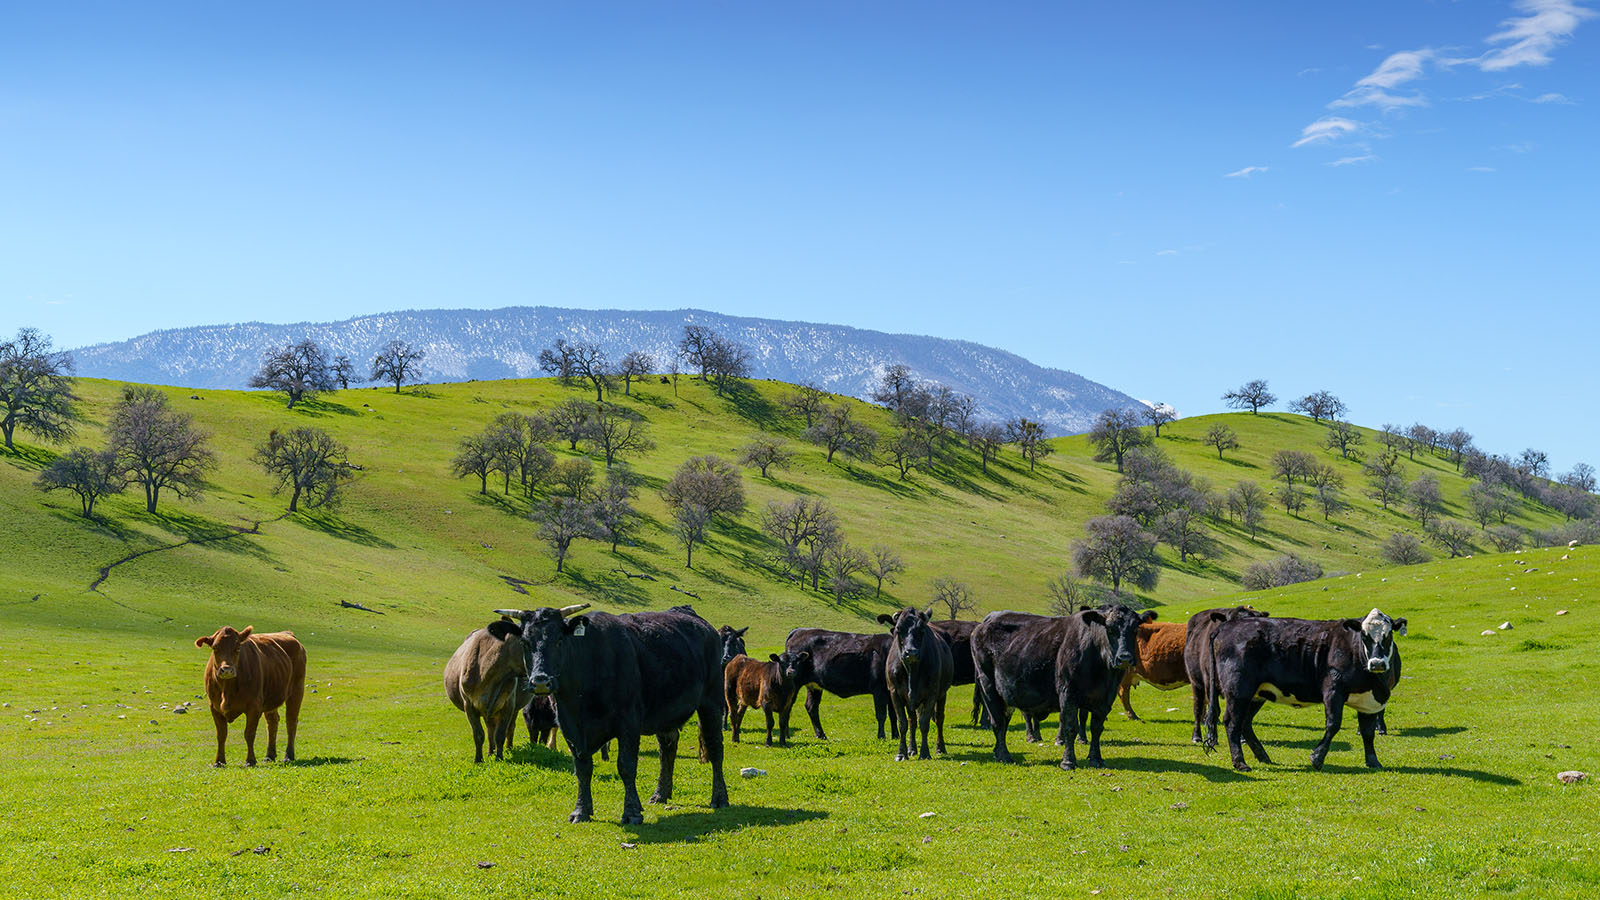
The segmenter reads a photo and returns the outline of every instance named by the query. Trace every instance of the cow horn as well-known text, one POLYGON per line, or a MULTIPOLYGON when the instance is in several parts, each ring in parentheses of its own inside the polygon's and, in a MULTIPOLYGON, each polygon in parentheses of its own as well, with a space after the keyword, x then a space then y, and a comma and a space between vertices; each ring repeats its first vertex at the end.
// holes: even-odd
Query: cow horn
POLYGON ((563 618, 568 617, 589 608, 590 604, 588 602, 562 607, 559 611, 563 618))
POLYGON ((526 610, 508 609, 495 609, 494 612, 500 615, 519 619, 528 617, 526 610))

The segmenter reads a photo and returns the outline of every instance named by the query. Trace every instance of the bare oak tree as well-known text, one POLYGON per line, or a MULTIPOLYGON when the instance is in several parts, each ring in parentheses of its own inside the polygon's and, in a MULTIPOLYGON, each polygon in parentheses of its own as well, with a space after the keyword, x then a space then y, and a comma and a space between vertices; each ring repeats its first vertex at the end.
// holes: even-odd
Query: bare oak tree
POLYGON ((1155 551, 1157 538, 1128 516, 1104 516, 1091 519, 1086 523, 1087 535, 1072 543, 1072 559, 1076 575, 1110 582, 1113 594, 1120 594, 1120 586, 1125 581, 1135 587, 1148 590, 1155 587, 1159 579, 1159 560, 1155 551))
POLYGON ((404 341, 396 339, 388 342, 374 358, 369 379, 374 382, 385 382, 393 384, 396 394, 400 392, 402 386, 409 381, 415 381, 421 363, 425 357, 425 352, 404 341))
POLYGON ((813 426, 815 418, 821 413, 828 394, 817 386, 808 383, 798 386, 795 392, 785 397, 781 402, 782 407, 792 414, 803 418, 808 429, 813 426))
POLYGON ((940 576, 933 581, 933 606, 943 608, 948 614, 945 618, 952 620, 959 619, 963 613, 974 613, 977 607, 976 600, 970 587, 966 583, 940 576))
POLYGON ((1289 408, 1291 412, 1299 412, 1312 417, 1315 423, 1326 419, 1331 420, 1341 418, 1347 409, 1346 405, 1338 398, 1324 389, 1307 395, 1292 402, 1289 408))
POLYGON ((155 513, 161 492, 167 488, 180 497, 193 496, 206 484, 205 476, 215 465, 215 456, 207 446, 208 434, 194 427, 191 416, 171 410, 166 394, 147 386, 124 386, 122 398, 113 409, 108 428, 109 448, 115 453, 122 476, 144 488, 147 512, 155 513))
POLYGON ((76 447, 56 459, 38 475, 36 484, 42 491, 49 492, 61 489, 69 490, 79 497, 83 518, 93 518, 94 505, 102 497, 123 492, 126 487, 115 454, 109 449, 97 451, 82 447, 76 447))
POLYGON ((649 427, 641 415, 633 410, 611 404, 597 404, 588 422, 584 437, 592 450, 598 451, 608 468, 621 456, 645 453, 655 448, 655 443, 649 436, 649 427))
POLYGON ((1054 447, 1047 442, 1045 429, 1041 423, 1029 420, 1024 417, 1020 417, 1007 423, 1005 429, 1006 441, 1016 445, 1020 454, 1028 461, 1030 472, 1034 471, 1037 462, 1054 452, 1054 447))
POLYGON ((782 440, 762 435, 756 437, 742 449, 740 459, 741 465, 758 467, 763 478, 768 477, 769 468, 776 467, 782 469, 788 468, 795 455, 782 440))
POLYGON ((1364 441, 1364 434, 1351 423, 1335 420, 1328 423, 1328 430, 1323 446, 1328 449, 1337 449, 1343 458, 1359 460, 1361 455, 1358 448, 1364 441))
POLYGON ((14 449, 14 432, 19 427, 49 442, 59 442, 72 437, 77 416, 72 375, 74 364, 70 353, 53 351, 51 338, 34 328, 21 328, 14 339, 0 342, 0 428, 6 449, 14 449))
POLYGON ((1257 379, 1248 382, 1237 389, 1224 394, 1222 398, 1231 409, 1249 409, 1252 414, 1257 414, 1259 409, 1271 406, 1278 398, 1268 390, 1268 381, 1257 379))
POLYGON ((1088 441, 1097 449, 1093 458, 1097 461, 1114 461, 1118 472, 1123 472, 1124 457, 1131 449, 1149 444, 1151 439, 1143 432, 1139 422, 1139 414, 1132 410, 1105 409, 1098 415, 1092 428, 1088 434, 1088 441))
POLYGON ((1237 449, 1240 445, 1235 431, 1225 424, 1218 423, 1212 425, 1202 439, 1202 443, 1207 446, 1213 447, 1217 450, 1219 459, 1222 459, 1225 450, 1237 449))
POLYGON ((283 392, 288 398, 288 408, 292 408, 307 395, 334 390, 336 384, 326 352, 315 342, 307 338, 298 343, 270 350, 266 353, 261 368, 247 382, 249 387, 283 392))
POLYGON ((846 402, 827 408, 820 416, 816 424, 806 431, 807 439, 826 448, 826 460, 831 463, 836 453, 842 451, 850 458, 868 460, 872 458, 879 437, 875 430, 853 418, 853 408, 846 402))
POLYGON ((617 375, 622 378, 624 384, 625 396, 631 395, 631 381, 636 380, 643 381, 645 377, 655 370, 655 359, 648 351, 636 350, 628 353, 620 361, 617 368, 617 375))
POLYGON ((549 545, 551 553, 556 562, 557 574, 564 572, 564 561, 569 555, 572 544, 579 538, 591 536, 594 532, 594 524, 589 504, 571 497, 554 497, 535 505, 531 515, 538 526, 538 535, 549 545))
POLYGON ((683 463, 663 488, 661 494, 664 501, 674 510, 687 506, 696 506, 704 510, 710 517, 732 519, 745 509, 746 503, 740 471, 730 463, 714 455, 705 455, 692 458, 683 463))
POLYGON ((254 459, 275 480, 274 493, 290 491, 289 513, 296 512, 303 496, 308 507, 331 506, 337 504, 340 488, 353 479, 355 470, 348 461, 347 447, 333 439, 326 431, 312 427, 302 427, 284 431, 275 429, 270 432, 267 441, 257 447, 254 459))
POLYGON ((875 597, 880 598, 884 581, 888 580, 892 585, 895 576, 904 572, 906 567, 898 554, 889 547, 882 545, 875 545, 872 550, 867 571, 875 580, 876 584, 875 597))
POLYGON ((1159 402, 1151 406, 1144 408, 1141 413, 1145 421, 1152 426, 1155 438, 1159 438, 1160 429, 1165 425, 1177 420, 1176 410, 1168 404, 1159 402))

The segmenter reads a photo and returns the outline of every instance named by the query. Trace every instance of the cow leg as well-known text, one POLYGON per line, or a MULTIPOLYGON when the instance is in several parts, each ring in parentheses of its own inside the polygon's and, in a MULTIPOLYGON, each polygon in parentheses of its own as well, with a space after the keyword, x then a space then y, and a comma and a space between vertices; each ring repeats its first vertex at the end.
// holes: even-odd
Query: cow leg
POLYGON ((1246 714, 1244 740, 1258 761, 1264 764, 1273 764, 1254 729, 1254 719, 1264 706, 1266 701, 1254 700, 1250 704, 1246 714))
MULTIPOLYGON (((898 750, 894 760, 899 761, 909 760, 910 752, 907 745, 908 733, 911 727, 911 718, 906 707, 906 701, 902 699, 898 691, 890 695, 890 702, 895 724, 898 730, 898 750)), ((915 747, 915 736, 910 734, 911 746, 915 747)))
POLYGON ((937 737, 936 750, 941 755, 947 754, 943 731, 944 727, 946 702, 946 695, 940 695, 936 701, 934 714, 937 727, 937 737))
MULTIPOLYGON (((928 760, 932 759, 929 744, 929 732, 933 717, 933 702, 925 701, 916 708, 917 718, 920 724, 921 738, 921 744, 919 759, 928 760)), ((913 746, 917 735, 913 733, 913 746)))
POLYGON ((1194 722, 1191 742, 1197 744, 1202 743, 1202 723, 1205 719, 1205 691, 1200 681, 1196 680, 1191 685, 1193 718, 1194 722))
POLYGON ((1224 723, 1233 767, 1240 772, 1250 771, 1250 767, 1244 761, 1242 742, 1247 726, 1248 709, 1251 703, 1250 699, 1231 696, 1228 699, 1226 717, 1224 723))
POLYGON ((722 740, 722 733, 717 724, 719 712, 715 700, 710 703, 701 706, 698 713, 700 727, 701 759, 712 766, 713 774, 712 793, 710 805, 713 809, 724 808, 730 805, 723 773, 724 747, 722 740))
POLYGON ((1096 708, 1089 715, 1089 754, 1086 764, 1091 767, 1103 769, 1104 765, 1100 750, 1100 739, 1109 710, 1096 708))
POLYGON ((981 727, 986 723, 981 720, 985 719, 981 696, 981 692, 975 684, 974 688, 973 699, 971 714, 971 724, 975 727, 981 727))
POLYGON ((1322 738, 1312 751, 1310 759, 1313 770, 1321 770, 1333 738, 1340 729, 1342 723, 1343 707, 1347 698, 1345 693, 1336 689, 1326 691, 1324 695, 1325 715, 1325 731, 1322 738))
POLYGON ((766 730, 765 746, 771 747, 773 740, 774 719, 774 715, 770 705, 762 707, 765 716, 766 730))
POLYGON ((640 736, 636 733, 622 733, 618 737, 617 772, 624 785, 625 796, 621 824, 643 824, 642 804, 638 796, 636 783, 640 736))
POLYGON ((483 763, 483 748, 485 736, 485 731, 478 712, 469 705, 466 713, 473 735, 475 750, 475 763, 483 763))
POLYGON ((1140 721, 1140 717, 1136 713, 1131 706, 1131 692, 1134 686, 1135 676, 1131 668, 1124 676, 1119 687, 1119 694, 1126 718, 1133 721, 1140 721))
POLYGON ((1362 737, 1365 754, 1365 764, 1370 768, 1378 769, 1383 768, 1375 755, 1374 738, 1377 728, 1381 722, 1382 713, 1370 714, 1358 712, 1358 726, 1362 737))
POLYGON ((276 746, 279 717, 277 710, 273 709, 265 713, 268 730, 268 743, 265 757, 267 761, 275 761, 277 756, 276 751, 276 746))
POLYGON ((650 803, 665 803, 671 800, 673 789, 673 774, 680 737, 679 731, 674 729, 660 733, 656 736, 658 741, 660 766, 657 787, 650 799, 650 803))
MULTIPOLYGON (((1089 744, 1089 732, 1090 710, 1086 707, 1079 707, 1079 712, 1077 738, 1081 743, 1089 744)), ((1058 736, 1058 744, 1061 743, 1058 736)))
POLYGON ((254 742, 260 718, 260 712, 247 712, 245 734, 247 749, 246 766, 256 766, 257 760, 254 751, 254 742))
POLYGON ((998 762, 1007 763, 1015 762, 1006 745, 1006 739, 1011 713, 995 688, 991 678, 980 671, 974 690, 982 693, 985 711, 990 721, 990 726, 995 736, 994 757, 998 762))
POLYGON ((779 714, 779 722, 780 746, 787 747, 790 730, 790 718, 795 696, 796 695, 790 695, 788 702, 784 704, 779 714))
POLYGON ((213 767, 223 767, 225 763, 225 747, 228 728, 228 722, 221 712, 214 709, 212 710, 217 740, 217 748, 213 767))
POLYGON ((1383 735, 1387 735, 1385 715, 1385 711, 1381 710, 1376 714, 1376 734, 1383 735))
MULTIPOLYGON (((822 727, 819 714, 822 697, 822 691, 818 688, 808 687, 805 708, 813 725, 815 737, 819 740, 827 739, 822 727)), ((882 727, 883 721, 883 712, 880 706, 876 711, 879 725, 879 738, 883 737, 882 727)))
POLYGON ((1041 728, 1042 716, 1024 711, 1023 715, 1025 727, 1025 741, 1028 743, 1042 743, 1041 728))
POLYGON ((284 715, 286 730, 286 742, 284 756, 285 762, 292 762, 295 758, 295 741, 299 714, 303 699, 304 691, 304 679, 302 677, 294 681, 285 700, 284 709, 284 715))
POLYGON ((1077 705, 1064 692, 1060 702, 1060 728, 1062 732, 1063 748, 1063 755, 1060 767, 1065 770, 1076 769, 1076 739, 1080 724, 1077 705))
POLYGON ((739 743, 741 726, 746 710, 742 703, 736 703, 730 707, 729 718, 730 716, 730 728, 733 743, 739 743))
POLYGON ((578 785, 578 799, 574 810, 569 816, 569 823, 589 822, 592 817, 593 808, 591 790, 593 770, 593 750, 587 747, 581 747, 576 744, 571 744, 574 762, 574 771, 578 785))

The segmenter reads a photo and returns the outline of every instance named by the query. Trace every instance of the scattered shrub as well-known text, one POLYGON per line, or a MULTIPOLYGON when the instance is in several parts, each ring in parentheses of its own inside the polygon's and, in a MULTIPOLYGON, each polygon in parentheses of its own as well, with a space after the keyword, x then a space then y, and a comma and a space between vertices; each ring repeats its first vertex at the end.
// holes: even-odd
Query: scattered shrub
POLYGON ((1290 552, 1269 561, 1255 563, 1249 566, 1242 577, 1243 586, 1248 590, 1261 590, 1314 580, 1323 577, 1323 568, 1313 561, 1303 559, 1290 552))

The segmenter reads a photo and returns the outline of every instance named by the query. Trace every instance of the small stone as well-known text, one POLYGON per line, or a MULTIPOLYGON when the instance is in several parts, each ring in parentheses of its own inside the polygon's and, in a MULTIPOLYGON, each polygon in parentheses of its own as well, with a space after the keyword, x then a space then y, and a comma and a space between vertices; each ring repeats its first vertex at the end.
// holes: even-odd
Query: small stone
POLYGON ((938 813, 930 811, 919 814, 918 819, 926 819, 931 818, 936 816, 938 813))
POLYGON ((1574 770, 1560 772, 1556 777, 1564 784, 1574 784, 1587 778, 1587 773, 1574 770))
POLYGON ((1480 633, 1481 636, 1493 636, 1497 634, 1497 632, 1493 630, 1485 630, 1480 633))
POLYGON ((185 714, 189 711, 187 706, 180 706, 175 708, 171 711, 175 714, 185 714))
POLYGON ((1568 614, 1568 610, 1564 609, 1556 611, 1555 615, 1560 616, 1564 616, 1568 614))
POLYGON ((1188 803, 1180 801, 1171 805, 1170 809, 1177 810, 1182 810, 1188 808, 1188 803))
POLYGON ((931 844, 932 840, 931 836, 925 836, 921 838, 921 843, 926 844, 931 844))
POLYGON ((636 849, 638 844, 634 843, 624 842, 620 844, 622 849, 636 849))
MULTIPOLYGON (((477 861, 476 866, 481 869, 488 869, 492 868, 496 865, 494 862, 486 861, 477 861)), ((624 847, 629 846, 625 844, 624 847)))
POLYGON ((1508 621, 1501 623, 1498 627, 1500 631, 1513 630, 1513 625, 1508 621))
POLYGON ((753 767, 745 767, 740 770, 740 775, 747 779, 752 779, 758 777, 768 775, 767 771, 753 767))

